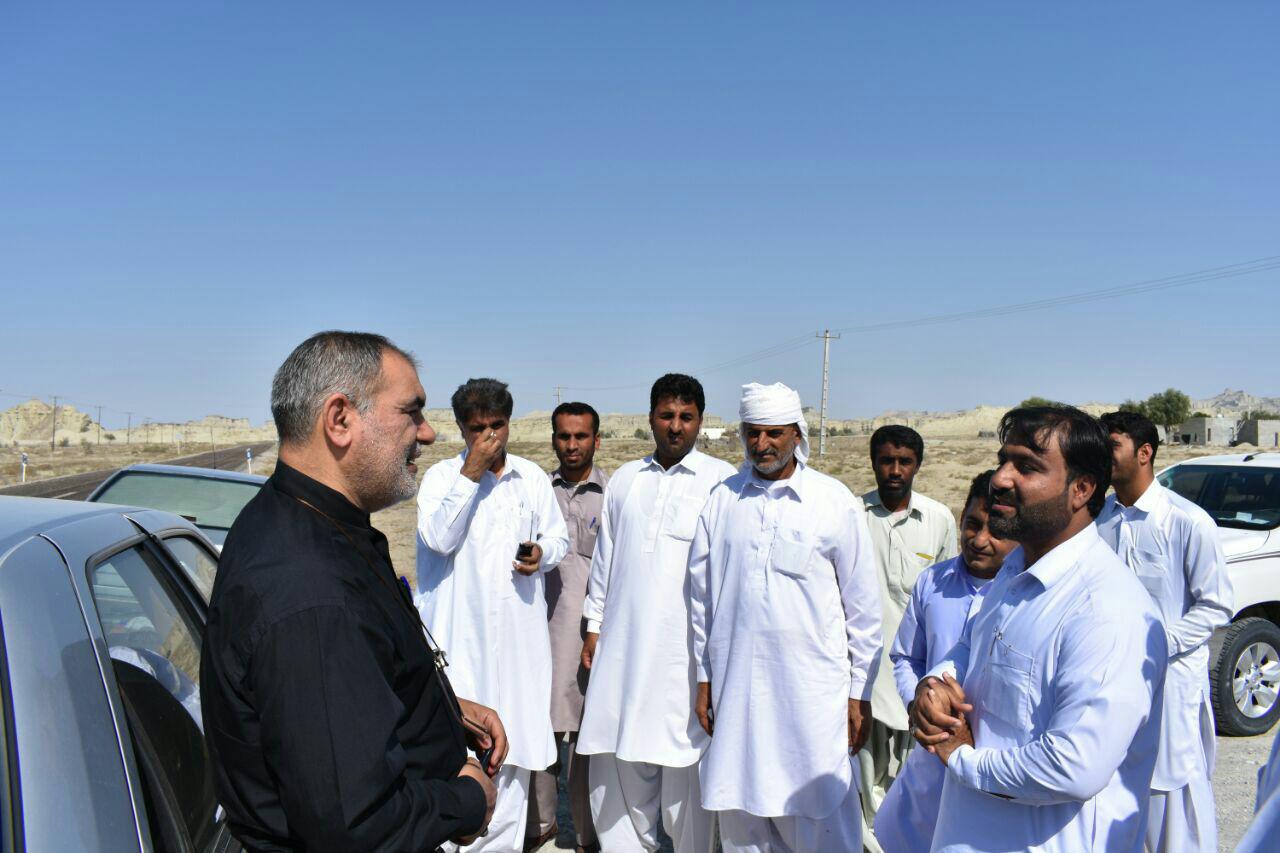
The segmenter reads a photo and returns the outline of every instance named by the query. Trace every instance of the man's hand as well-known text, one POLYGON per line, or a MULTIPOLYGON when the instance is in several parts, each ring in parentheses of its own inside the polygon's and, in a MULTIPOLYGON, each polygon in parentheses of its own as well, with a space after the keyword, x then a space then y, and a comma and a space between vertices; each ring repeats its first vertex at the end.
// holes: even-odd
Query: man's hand
POLYGON ((543 552, 539 545, 535 543, 522 543, 525 544, 532 544, 532 548, 530 556, 525 560, 516 559, 513 563, 513 568, 521 574, 528 576, 535 574, 539 571, 539 566, 543 552))
POLYGON ((849 755, 856 755, 863 747, 870 733, 872 717, 870 700, 849 699, 848 704, 848 733, 849 755))
POLYGON ((709 736, 713 735, 714 721, 714 716, 711 705, 710 683, 701 681, 697 686, 695 709, 697 717, 703 729, 709 736))
POLYGON ((585 669, 590 670, 594 659, 597 643, 599 639, 599 633, 586 632, 581 657, 581 661, 582 665, 585 669))
POLYGON ((459 702, 469 745, 473 749, 480 751, 493 747, 488 767, 484 768, 490 778, 495 776, 507 757, 509 745, 504 726, 497 712, 492 709, 469 700, 459 698, 459 702))
POLYGON ((457 776, 461 778, 471 778, 480 784, 484 791, 486 806, 484 818, 482 823, 473 834, 451 838, 453 842, 463 846, 473 843, 476 839, 487 833, 488 827, 493 815, 496 799, 496 788, 493 782, 480 766, 478 760, 469 757, 457 776))
POLYGON ((505 445, 495 432, 489 431, 476 438, 469 449, 461 470, 462 475, 478 483, 485 472, 491 469, 505 451, 505 445))
POLYGON ((911 709, 911 718, 914 725, 916 740, 930 752, 935 752, 935 746, 945 741, 965 723, 962 714, 972 711, 972 706, 966 703, 964 693, 958 682, 948 673, 941 679, 932 676, 922 679, 917 686, 915 699, 911 709))
POLYGON ((952 753, 962 745, 974 746, 973 736, 966 719, 962 717, 960 727, 949 736, 946 740, 934 745, 930 751, 934 752, 944 764, 947 764, 952 753))

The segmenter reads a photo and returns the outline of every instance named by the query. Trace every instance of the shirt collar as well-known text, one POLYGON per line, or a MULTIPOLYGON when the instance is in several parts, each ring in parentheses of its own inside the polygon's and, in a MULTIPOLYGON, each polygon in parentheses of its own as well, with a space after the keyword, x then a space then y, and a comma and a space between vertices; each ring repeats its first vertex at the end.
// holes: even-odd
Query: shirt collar
POLYGON ((277 490, 291 497, 305 501, 332 518, 345 524, 356 527, 372 529, 369 514, 357 507, 339 492, 291 467, 282 461, 277 461, 275 470, 269 480, 277 490))
MULTIPOLYGON (((796 499, 803 502, 805 488, 804 484, 806 479, 805 473, 807 466, 797 461, 797 466, 791 477, 784 481, 785 485, 780 488, 784 491, 790 491, 796 499)), ((761 491, 767 491, 774 481, 767 481, 760 477, 753 468, 748 465, 748 476, 746 485, 761 491)))
MULTIPOLYGON (((877 488, 871 490, 864 499, 865 506, 879 506, 883 507, 883 503, 877 488)), ((907 515, 914 515, 918 517, 922 517, 922 513, 916 505, 914 488, 909 496, 908 505, 905 511, 907 515)))
MULTIPOLYGON (((697 474, 706 457, 695 447, 680 460, 673 465, 669 470, 673 472, 683 468, 690 473, 697 474)), ((655 468, 660 472, 665 471, 656 458, 656 454, 652 453, 643 459, 646 468, 655 468)))
POLYGON ((1147 488, 1134 504, 1135 508, 1147 513, 1151 512, 1160 506, 1165 496, 1163 487, 1154 479, 1147 488))
MULTIPOLYGON (((508 451, 506 455, 506 464, 500 478, 492 474, 492 470, 486 470, 482 476, 487 475, 495 476, 495 479, 501 480, 511 476, 518 477, 522 476, 519 469, 513 462, 514 456, 508 451)), ((469 448, 464 448, 459 457, 464 464, 468 456, 469 448)))
POLYGON ((588 477, 584 480, 579 482, 572 482, 565 479, 558 467, 551 475, 552 485, 561 485, 567 488, 588 487, 593 487, 603 493, 606 483, 603 471, 597 466, 593 465, 588 477))
MULTIPOLYGON (((1099 539, 1096 526, 1091 523, 1079 532, 1044 555, 1026 571, 1037 579, 1047 589, 1059 582, 1078 561, 1081 555, 1099 539)), ((1021 573, 1025 568, 1025 553, 1020 546, 1006 558, 1005 565, 1015 574, 1021 573)))

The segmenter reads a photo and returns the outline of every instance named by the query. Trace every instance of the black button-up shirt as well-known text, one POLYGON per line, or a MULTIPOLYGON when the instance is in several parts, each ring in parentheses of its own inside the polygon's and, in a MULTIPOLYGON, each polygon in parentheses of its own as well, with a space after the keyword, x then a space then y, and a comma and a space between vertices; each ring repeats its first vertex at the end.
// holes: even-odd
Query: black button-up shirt
POLYGON ((241 513, 227 536, 211 600, 203 650, 201 690, 206 737, 214 762, 219 794, 234 833, 250 850, 432 851, 448 838, 477 831, 485 815, 484 791, 475 780, 456 778, 467 756, 459 712, 443 685, 407 594, 393 572, 385 536, 371 526, 369 516, 335 491, 279 462, 274 474, 241 513))

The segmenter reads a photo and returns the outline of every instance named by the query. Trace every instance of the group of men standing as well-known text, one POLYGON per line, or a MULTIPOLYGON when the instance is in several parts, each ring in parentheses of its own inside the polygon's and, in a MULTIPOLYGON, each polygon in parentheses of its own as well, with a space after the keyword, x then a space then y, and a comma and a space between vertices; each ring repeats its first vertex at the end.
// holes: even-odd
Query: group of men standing
MULTIPOLYGON (((648 403, 655 450, 608 475, 593 463, 600 440, 599 415, 585 403, 564 403, 551 416, 558 469, 550 474, 506 450, 513 401, 504 383, 482 378, 461 385, 450 401, 466 450, 426 471, 418 491, 416 607, 431 656, 405 655, 403 634, 354 625, 353 647, 369 641, 364 690, 339 697, 348 720, 360 705, 395 700, 402 723, 360 738, 367 757, 331 745, 321 724, 306 743, 347 761, 316 765, 295 759, 288 775, 238 772, 233 752, 281 739, 270 680, 253 680, 255 647, 226 633, 227 601, 256 607, 255 645, 299 621, 296 603, 273 602, 279 617, 262 616, 261 565, 271 563, 233 528, 211 609, 209 641, 231 646, 201 681, 207 709, 236 702, 207 728, 232 826, 267 849, 350 849, 337 839, 360 838, 359 849, 433 848, 504 851, 532 850, 556 833, 557 770, 567 763, 569 804, 580 851, 657 851, 662 826, 678 853, 708 853, 716 840, 732 851, 1211 850, 1215 846, 1206 641, 1231 615, 1230 593, 1213 524, 1203 512, 1153 481, 1154 427, 1126 415, 1097 419, 1070 407, 1017 408, 1001 421, 999 466, 973 481, 957 530, 951 511, 912 488, 925 453, 922 438, 904 426, 881 427, 869 441, 876 488, 862 497, 809 466, 808 428, 798 394, 781 384, 744 386, 739 415, 744 462, 737 468, 697 449, 706 399, 696 378, 670 373, 655 382, 648 403), (397 807, 431 815, 384 837, 367 818, 420 779, 436 780, 397 807), (422 765, 412 738, 448 738, 479 755, 459 768, 422 765), (457 717, 458 726, 404 727, 417 713, 405 683, 457 717), (348 795, 322 820, 296 794, 327 784, 348 795), (366 789, 347 791, 344 765, 366 789)), ((393 496, 352 484, 377 472, 396 477, 398 500, 418 444, 431 443, 412 357, 378 337, 330 331, 303 343, 277 375, 272 409, 281 424, 294 375, 315 381, 314 353, 341 359, 376 348, 383 364, 356 390, 341 369, 315 387, 286 436, 272 490, 327 501, 317 513, 346 537, 393 496), (388 372, 401 379, 400 400, 386 402, 388 372)), ((292 683, 293 708, 332 717, 333 695, 292 683)), ((327 615, 326 631, 348 630, 351 612, 324 610, 351 587, 301 605, 327 615)), ((384 541, 363 562, 394 579, 384 541)))

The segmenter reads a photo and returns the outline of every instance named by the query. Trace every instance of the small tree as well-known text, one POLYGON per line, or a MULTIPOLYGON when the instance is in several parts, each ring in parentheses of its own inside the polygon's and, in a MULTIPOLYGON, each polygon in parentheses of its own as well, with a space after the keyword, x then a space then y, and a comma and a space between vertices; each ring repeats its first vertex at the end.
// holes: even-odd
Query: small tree
POLYGON ((1187 394, 1173 388, 1169 388, 1164 391, 1152 395, 1145 402, 1147 417, 1154 423, 1164 426, 1168 433, 1172 434, 1176 426, 1186 420, 1191 414, 1191 401, 1187 394))
POLYGON ((1267 410, 1257 409, 1255 410, 1248 410, 1242 414, 1242 420, 1249 420, 1253 419, 1264 420, 1273 420, 1280 419, 1280 414, 1267 410))
POLYGON ((1119 411, 1124 412, 1128 412, 1140 414, 1144 416, 1148 416, 1147 408, 1144 402, 1127 399, 1119 405, 1119 411))
POLYGON ((116 436, 112 433, 105 433, 104 438, 109 442, 113 442, 116 440, 116 436))
POLYGON ((1023 400, 1019 405, 1020 408, 1054 406, 1061 406, 1062 404, 1056 401, 1040 396, 1032 396, 1023 400))
POLYGON ((633 437, 637 439, 645 439, 646 435, 645 431, 641 428, 637 428, 634 432, 633 437))

